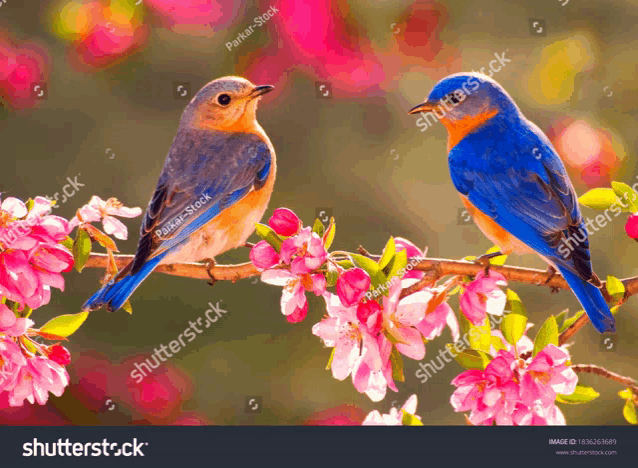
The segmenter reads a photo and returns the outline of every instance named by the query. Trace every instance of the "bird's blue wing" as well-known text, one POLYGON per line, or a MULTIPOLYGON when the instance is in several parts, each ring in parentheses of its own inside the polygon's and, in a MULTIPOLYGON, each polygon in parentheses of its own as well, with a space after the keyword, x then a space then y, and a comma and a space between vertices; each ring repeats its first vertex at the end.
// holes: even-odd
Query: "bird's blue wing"
POLYGON ((141 228, 137 251, 131 267, 132 275, 141 269, 147 260, 188 241, 189 236, 254 189, 259 190, 264 184, 270 172, 272 160, 268 145, 256 135, 243 133, 228 133, 193 130, 182 130, 176 137, 171 147, 155 191, 148 206, 141 228))
POLYGON ((510 233, 542 255, 586 280, 592 277, 588 239, 578 243, 573 250, 558 251, 560 244, 580 230, 586 232, 579 209, 576 196, 562 161, 540 129, 530 122, 523 121, 524 125, 516 126, 519 131, 513 132, 510 126, 496 120, 462 139, 449 153, 449 162, 452 179, 458 191, 469 198, 470 202, 510 233))

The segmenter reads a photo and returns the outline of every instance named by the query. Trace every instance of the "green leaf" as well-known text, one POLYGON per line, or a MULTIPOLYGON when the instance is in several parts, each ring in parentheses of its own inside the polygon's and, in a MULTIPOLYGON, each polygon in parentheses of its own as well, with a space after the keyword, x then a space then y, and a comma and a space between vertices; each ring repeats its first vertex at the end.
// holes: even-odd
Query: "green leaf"
POLYGON ((581 204, 587 207, 600 210, 604 210, 615 204, 619 204, 619 200, 613 189, 609 188, 595 188, 590 190, 581 196, 578 200, 581 204))
POLYGON ((73 247, 73 243, 74 243, 72 238, 68 236, 66 236, 66 237, 63 241, 59 242, 70 251, 71 251, 73 247))
MULTIPOLYGON (((506 261, 508 256, 506 255, 502 255, 489 259, 489 263, 493 265, 497 265, 501 266, 505 264, 506 261)), ((500 251, 500 247, 496 246, 491 247, 485 254, 489 254, 500 251)))
POLYGON ((52 319, 39 329, 40 331, 45 333, 63 337, 67 337, 74 333, 84 322, 90 313, 87 311, 76 314, 61 315, 52 319))
POLYGON ((403 372, 403 364, 401 355, 395 346, 393 346, 392 351, 390 357, 392 368, 392 375, 393 379, 397 381, 404 382, 405 380, 403 372))
POLYGON ((75 267, 78 272, 82 271, 90 255, 92 244, 89 236, 87 232, 83 229, 79 227, 77 234, 75 241, 74 240, 72 251, 74 259, 75 267))
POLYGON ((577 385, 573 394, 567 395, 557 395, 556 402, 566 404, 578 404, 587 403, 597 398, 600 394, 590 387, 579 385, 577 385))
POLYGON ((423 424, 421 420, 414 415, 409 413, 404 410, 400 410, 402 411, 402 425, 405 426, 423 426, 423 424))
POLYGON ((130 301, 130 299, 127 299, 122 306, 122 309, 129 314, 132 315, 133 311, 130 301))
POLYGON ((501 330, 507 342, 515 346, 517 342, 521 339, 525 332, 527 321, 526 316, 515 313, 510 313, 503 318, 501 325, 501 330))
POLYGON ((625 289, 624 285, 621 280, 613 276, 607 275, 606 286, 607 291, 611 297, 615 300, 619 300, 623 298, 625 293, 625 289))
POLYGON ((27 212, 30 212, 32 209, 34 205, 34 200, 31 198, 29 198, 25 203, 26 209, 27 207, 27 212))
POLYGON ((389 263, 396 253, 396 247, 395 242, 393 237, 390 238, 385 247, 382 255, 378 262, 379 268, 384 269, 389 263))
POLYGON ((256 223, 255 228, 255 232, 264 240, 269 244, 279 253, 283 240, 273 229, 266 225, 260 223, 256 223))
POLYGON ((337 262, 338 265, 347 270, 355 267, 354 263, 350 260, 342 260, 337 262))
POLYGON ((558 328, 560 329, 562 326, 565 320, 567 319, 568 309, 565 309, 556 316, 556 320, 558 328))
POLYGON ((408 261, 407 257, 407 253, 405 249, 396 253, 388 266, 388 274, 387 276, 388 280, 396 276, 404 274, 408 261), (400 274, 401 270, 403 273, 400 274))
POLYGON ((510 289, 507 289, 506 292, 508 307, 512 314, 518 314, 527 317, 526 309, 517 293, 510 289))
POLYGON ((462 313, 460 316, 462 321, 464 321, 464 330, 467 330, 467 337, 471 349, 477 350, 489 353, 491 348, 491 341, 492 336, 489 321, 486 319, 483 325, 475 325, 468 321, 462 313))
POLYGON ((633 399, 634 397, 633 393, 630 387, 626 389, 621 391, 618 394, 620 397, 626 400, 627 399, 633 399))
POLYGON ((548 345, 551 344, 558 346, 559 335, 557 322, 554 316, 550 316, 543 324, 539 330, 534 341, 533 357, 535 356, 548 345))
POLYGON ((325 231, 325 227, 321 221, 317 218, 314 223, 312 230, 312 232, 316 233, 319 237, 322 237, 325 231))
MULTIPOLYGON (((477 350, 467 349, 459 353, 454 350, 455 359, 460 365, 467 369, 475 369, 484 370, 490 362, 490 358, 488 354, 477 350)), ((454 346, 451 344, 447 344, 448 349, 454 346)))
POLYGON ((559 334, 561 333, 571 326, 584 312, 585 311, 581 310, 571 317, 566 319, 565 320, 559 329, 559 334))
POLYGON ((327 250, 329 249, 333 242, 335 237, 336 225, 334 218, 333 216, 330 220, 329 226, 326 232, 323 237, 324 248, 327 250))
POLYGON ((638 210, 638 203, 635 202, 638 198, 638 194, 627 184, 621 182, 617 182, 613 181, 611 184, 614 192, 619 199, 622 203, 628 205, 628 208, 624 209, 624 211, 630 211, 635 214, 638 210))
POLYGON ((328 262, 326 277, 327 286, 330 287, 334 286, 338 280, 339 274, 336 268, 332 263, 333 262, 328 262))
POLYGON ((23 335, 21 338, 21 342, 27 349, 30 353, 36 355, 37 353, 37 349, 33 343, 30 339, 23 335))
POLYGON ((492 346, 495 350, 497 352, 501 350, 505 350, 508 348, 507 347, 501 338, 497 336, 492 336, 491 339, 491 344, 492 346))
POLYGON ((627 422, 633 425, 638 425, 638 417, 635 405, 632 400, 627 400, 623 408, 623 415, 627 422))
POLYGON ((336 347, 333 347, 332 351, 330 355, 329 360, 326 367, 326 370, 330 370, 331 369, 331 365, 333 361, 336 350, 336 347))
POLYGON ((387 280, 386 277, 380 269, 376 261, 362 255, 356 254, 350 254, 351 257, 355 265, 363 269, 370 276, 373 289, 374 289, 381 285, 386 283, 387 280))

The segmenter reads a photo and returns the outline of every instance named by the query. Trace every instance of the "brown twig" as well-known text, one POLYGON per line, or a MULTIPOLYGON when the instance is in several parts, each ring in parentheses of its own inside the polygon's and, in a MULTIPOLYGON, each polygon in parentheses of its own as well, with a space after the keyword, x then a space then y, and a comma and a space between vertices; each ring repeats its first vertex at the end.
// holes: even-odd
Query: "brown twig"
POLYGON ((563 345, 581 328, 590 321, 587 314, 583 313, 579 318, 560 334, 559 339, 559 345, 563 345))
POLYGON ((632 389, 634 394, 638 399, 638 382, 634 379, 617 374, 599 366, 595 365, 572 365, 571 368, 577 373, 588 373, 600 376, 617 382, 632 389))
MULTIPOLYGON (((553 276, 546 271, 519 267, 491 265, 489 270, 502 274, 508 281, 513 282, 542 285, 562 289, 570 289, 563 277, 557 274, 553 276)), ((439 278, 449 275, 457 275, 476 276, 484 267, 476 263, 460 260, 456 260, 432 258, 420 258, 414 266, 415 270, 430 272, 433 277, 439 278)), ((202 263, 177 263, 158 266, 155 271, 161 273, 172 275, 206 280, 210 279, 206 271, 207 265, 202 263)), ((218 281, 228 280, 233 281, 259 275, 259 270, 249 263, 234 265, 217 265, 211 270, 218 281)), ((631 296, 638 293, 638 277, 632 277, 621 280, 625 287, 625 294, 622 300, 623 302, 631 296)), ((105 268, 107 263, 107 254, 92 253, 86 264, 87 268, 105 268)), ((115 255, 115 260, 118 268, 122 269, 134 257, 130 255, 115 255)), ((604 282, 601 290, 607 301, 611 300, 605 288, 604 282)), ((380 256, 370 255, 375 260, 380 256)))

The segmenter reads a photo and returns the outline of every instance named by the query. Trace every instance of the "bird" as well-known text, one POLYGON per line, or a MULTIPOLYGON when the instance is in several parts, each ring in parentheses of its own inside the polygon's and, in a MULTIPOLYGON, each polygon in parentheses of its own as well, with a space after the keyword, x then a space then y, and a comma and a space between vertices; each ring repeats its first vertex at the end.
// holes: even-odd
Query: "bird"
POLYGON ((559 271, 579 301, 598 333, 615 332, 615 320, 599 288, 603 285, 593 271, 587 233, 574 188, 561 159, 549 140, 539 127, 525 117, 510 95, 493 79, 479 72, 451 74, 436 83, 424 101, 409 110, 409 114, 421 113, 416 125, 425 127, 422 131, 438 119, 447 130, 448 165, 452 181, 467 211, 484 234, 499 247, 501 254, 519 254, 536 253, 549 264, 549 271, 553 274, 559 271))
POLYGON ((275 88, 270 85, 255 85, 243 77, 227 76, 210 82, 201 88, 185 108, 142 222, 137 250, 131 262, 86 301, 82 309, 89 312, 105 306, 108 311, 114 311, 122 307, 134 291, 158 265, 182 262, 208 261, 208 273, 214 281, 211 271, 215 256, 245 244, 266 210, 273 190, 276 174, 276 157, 273 145, 256 119, 257 104, 261 97, 275 88))

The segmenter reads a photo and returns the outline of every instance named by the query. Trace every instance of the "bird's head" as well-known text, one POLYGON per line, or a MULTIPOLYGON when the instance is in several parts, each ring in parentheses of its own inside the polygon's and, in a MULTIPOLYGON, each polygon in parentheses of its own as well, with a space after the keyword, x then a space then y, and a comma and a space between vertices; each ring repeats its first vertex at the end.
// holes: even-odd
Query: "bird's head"
POLYGON ((519 110, 507 92, 494 80, 483 74, 473 72, 469 73, 459 73, 448 76, 437 83, 430 92, 425 101, 410 110, 409 114, 432 112, 450 131, 462 128, 468 129, 477 126, 498 114, 513 118, 519 116, 519 110))
POLYGON ((186 108, 181 121, 193 126, 208 128, 216 130, 232 132, 250 131, 256 124, 256 108, 260 97, 275 88, 269 85, 256 86, 246 79, 239 77, 230 76, 211 81, 198 92, 186 108))

